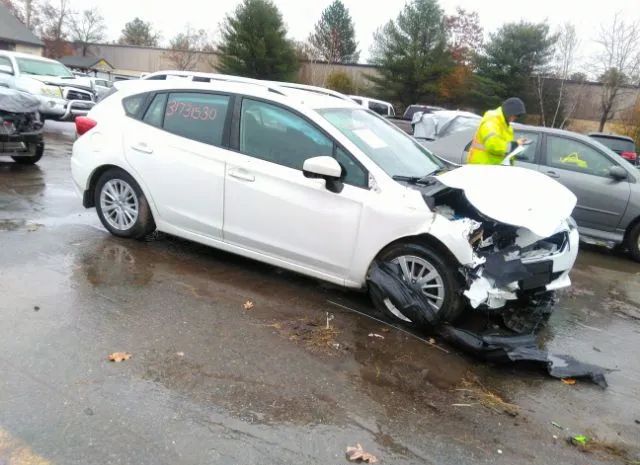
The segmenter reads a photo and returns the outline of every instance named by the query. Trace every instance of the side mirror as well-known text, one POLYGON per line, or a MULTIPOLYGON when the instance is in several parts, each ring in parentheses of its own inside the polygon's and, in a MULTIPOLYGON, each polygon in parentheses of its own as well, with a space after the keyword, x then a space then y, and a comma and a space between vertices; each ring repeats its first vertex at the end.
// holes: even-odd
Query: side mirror
POLYGON ((341 192, 344 186, 341 180, 342 172, 342 168, 338 162, 333 157, 327 156, 319 156, 305 160, 303 164, 303 175, 308 178, 318 178, 325 179, 327 189, 332 192, 337 193, 341 192))
POLYGON ((616 180, 619 181, 623 180, 628 178, 628 174, 626 170, 625 169, 621 167, 616 165, 617 166, 612 166, 609 170, 609 175, 616 180))

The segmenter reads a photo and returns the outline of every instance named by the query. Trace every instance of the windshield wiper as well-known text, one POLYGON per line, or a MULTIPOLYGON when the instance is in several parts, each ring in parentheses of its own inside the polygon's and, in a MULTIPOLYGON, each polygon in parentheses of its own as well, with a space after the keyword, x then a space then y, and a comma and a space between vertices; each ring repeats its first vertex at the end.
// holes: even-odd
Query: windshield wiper
POLYGON ((422 176, 411 176, 395 175, 391 178, 397 181, 399 181, 406 182, 414 184, 418 183, 424 179, 424 177, 422 176))
POLYGON ((413 184, 421 183, 422 184, 430 184, 431 182, 430 177, 440 174, 449 170, 445 167, 434 170, 434 171, 423 176, 411 176, 395 175, 391 178, 397 181, 405 182, 413 184))

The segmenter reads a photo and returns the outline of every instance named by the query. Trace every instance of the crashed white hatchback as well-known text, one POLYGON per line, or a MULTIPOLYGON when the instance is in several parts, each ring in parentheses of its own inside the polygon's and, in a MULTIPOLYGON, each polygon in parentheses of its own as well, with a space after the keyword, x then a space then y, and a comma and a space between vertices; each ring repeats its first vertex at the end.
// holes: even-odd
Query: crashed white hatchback
POLYGON ((122 87, 77 121, 78 137, 71 160, 73 179, 86 207, 95 207, 105 228, 116 236, 139 238, 158 230, 352 288, 369 288, 374 303, 393 318, 415 321, 421 312, 430 315, 429 322, 454 320, 467 306, 497 309, 512 301, 525 302, 542 293, 569 286, 569 274, 578 252, 578 232, 570 216, 576 200, 570 191, 539 173, 508 166, 467 166, 453 169, 381 117, 337 93, 311 87, 211 75, 210 83, 186 80, 138 81, 122 87), (394 271, 392 286, 379 282, 377 271, 383 265, 394 271), (419 305, 412 305, 410 294, 421 296, 419 305), (402 302, 398 295, 410 296, 402 302))

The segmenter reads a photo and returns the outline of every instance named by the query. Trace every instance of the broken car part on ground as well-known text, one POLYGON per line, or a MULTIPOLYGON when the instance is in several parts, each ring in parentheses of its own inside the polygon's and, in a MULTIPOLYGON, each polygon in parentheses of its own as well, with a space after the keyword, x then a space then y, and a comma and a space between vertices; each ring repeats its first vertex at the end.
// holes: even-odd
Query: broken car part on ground
MULTIPOLYGON (((469 262, 459 270, 467 288, 462 291, 473 308, 491 313, 500 308, 507 331, 480 334, 445 324, 421 284, 405 278, 401 264, 390 262, 373 263, 369 276, 369 284, 375 295, 387 296, 394 310, 416 326, 428 328, 449 342, 483 359, 501 363, 527 361, 545 365, 550 375, 559 378, 588 378, 603 388, 607 386, 604 369, 579 362, 571 357, 551 354, 537 347, 534 334, 543 324, 551 313, 555 290, 570 285, 568 271, 558 272, 554 266, 554 257, 572 247, 576 250, 562 259, 571 261, 569 270, 577 255, 577 228, 571 220, 567 231, 561 227, 577 203, 575 196, 562 186, 552 181, 548 182, 545 191, 518 196, 529 174, 512 167, 497 187, 478 183, 484 169, 475 167, 470 169, 460 168, 452 172, 426 179, 416 185, 430 208, 459 226, 459 231, 469 239, 469 262), (514 212, 525 212, 515 218, 514 212)), ((541 174, 540 179, 549 180, 541 174)))

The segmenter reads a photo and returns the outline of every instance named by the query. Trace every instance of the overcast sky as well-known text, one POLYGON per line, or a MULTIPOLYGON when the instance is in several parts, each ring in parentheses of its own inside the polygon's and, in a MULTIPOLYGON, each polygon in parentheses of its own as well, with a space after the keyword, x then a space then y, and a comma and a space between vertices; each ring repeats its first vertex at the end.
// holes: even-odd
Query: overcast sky
MULTIPOLYGON (((439 0, 446 13, 453 13, 457 6, 478 11, 486 34, 506 22, 525 20, 538 22, 546 20, 554 26, 569 21, 575 24, 585 52, 592 51, 594 35, 602 21, 610 21, 616 11, 621 11, 627 19, 640 20, 640 0, 607 0, 606 2, 591 0, 439 0)), ((227 13, 232 11, 240 0, 184 0, 168 2, 156 0, 72 0, 74 9, 79 10, 95 6, 100 8, 108 24, 108 40, 117 39, 124 24, 136 15, 152 23, 162 33, 163 45, 173 36, 184 29, 185 24, 189 23, 197 28, 203 28, 214 34, 227 13)), ((405 0, 343 0, 350 12, 355 24, 356 33, 362 53, 360 58, 366 60, 374 32, 379 26, 396 17, 404 4, 405 0)), ((274 0, 283 15, 291 37, 298 40, 306 39, 323 10, 333 0, 274 0)))

